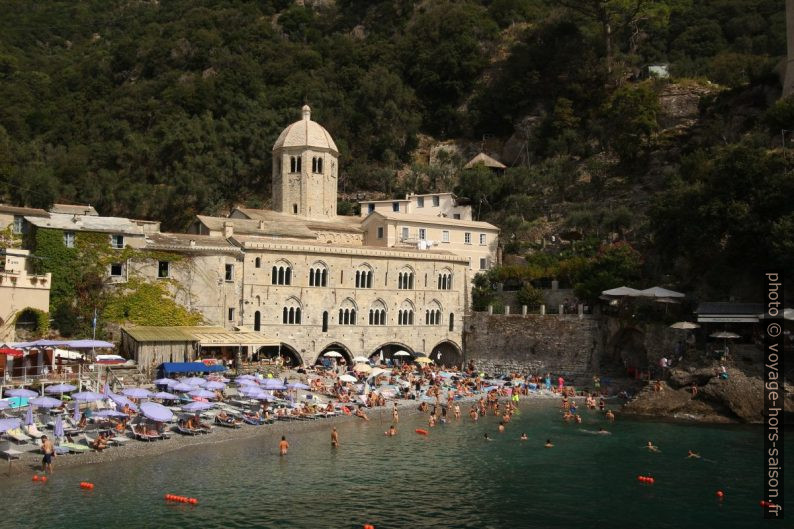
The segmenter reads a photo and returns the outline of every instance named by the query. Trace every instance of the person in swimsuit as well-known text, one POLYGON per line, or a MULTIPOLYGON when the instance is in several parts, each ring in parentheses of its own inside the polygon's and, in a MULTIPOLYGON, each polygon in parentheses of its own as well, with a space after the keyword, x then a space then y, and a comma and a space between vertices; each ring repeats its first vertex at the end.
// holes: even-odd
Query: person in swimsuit
POLYGON ((528 437, 526 433, 522 433, 520 440, 524 441, 528 440, 528 437))
POLYGON ((461 417, 461 412, 460 407, 457 403, 455 404, 454 405, 454 415, 455 419, 460 419, 461 417))
POLYGON ((393 414, 393 422, 397 423, 399 422, 399 418, 398 411, 397 403, 395 402, 393 405, 392 416, 393 414))
POLYGON ((52 464, 53 460, 56 456, 54 446, 45 434, 42 438, 42 443, 41 448, 44 454, 42 462, 42 468, 45 473, 53 473, 53 466, 52 464))
POLYGON ((693 458, 700 459, 701 457, 698 453, 691 451, 693 450, 688 450, 688 453, 687 458, 693 458))
POLYGON ((383 433, 387 436, 395 436, 397 432, 395 426, 393 425, 391 425, 388 431, 383 433))
POLYGON ((332 447, 338 447, 339 445, 339 441, 337 429, 338 428, 334 427, 331 434, 331 443, 332 447))
POLYGON ((281 456, 287 455, 289 444, 286 440, 285 436, 282 436, 281 440, 279 444, 279 452, 281 456))
POLYGON ((652 441, 648 441, 648 442, 646 446, 647 449, 652 452, 658 452, 660 451, 658 447, 654 445, 653 445, 652 441))
POLYGON ((489 436, 487 432, 484 435, 484 440, 487 441, 492 441, 492 440, 489 436))
POLYGON ((504 422, 500 422, 498 427, 498 431, 501 433, 504 433, 505 429, 504 422))
POLYGON ((545 444, 545 448, 552 448, 554 446, 550 439, 547 439, 545 444))

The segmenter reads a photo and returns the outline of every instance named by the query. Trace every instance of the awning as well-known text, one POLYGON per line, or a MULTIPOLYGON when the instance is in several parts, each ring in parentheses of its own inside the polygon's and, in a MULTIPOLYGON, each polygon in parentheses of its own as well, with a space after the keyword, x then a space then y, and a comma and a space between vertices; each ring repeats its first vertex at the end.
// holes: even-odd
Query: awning
POLYGON ((164 375, 179 373, 190 373, 194 372, 199 373, 207 373, 225 371, 226 367, 219 365, 207 365, 201 362, 183 362, 179 363, 174 362, 170 363, 164 363, 159 366, 164 375))
POLYGON ((202 347, 237 346, 276 346, 280 345, 280 341, 267 338, 260 333, 252 332, 204 333, 196 332, 194 336, 202 347))
POLYGON ((0 355, 3 355, 15 357, 19 357, 23 356, 24 352, 22 350, 4 347, 0 349, 0 355))

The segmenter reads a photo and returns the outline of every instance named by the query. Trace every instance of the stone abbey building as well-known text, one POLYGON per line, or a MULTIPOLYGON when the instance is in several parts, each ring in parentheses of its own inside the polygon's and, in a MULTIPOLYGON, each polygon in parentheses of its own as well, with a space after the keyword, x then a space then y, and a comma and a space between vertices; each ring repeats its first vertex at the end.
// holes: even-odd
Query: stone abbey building
MULTIPOLYGON (((355 356, 391 355, 398 350, 425 354, 447 366, 460 362, 464 314, 468 307, 472 275, 497 263, 498 228, 472 219, 470 206, 461 205, 451 193, 411 195, 401 200, 362 203, 362 216, 337 216, 338 149, 329 132, 311 119, 309 106, 303 106, 301 119, 285 128, 273 146, 272 211, 238 207, 227 217, 197 216, 188 233, 161 233, 156 223, 117 218, 52 212, 24 218, 30 228, 63 230, 64 244, 74 244, 75 232, 89 231, 106 233, 111 247, 120 251, 126 248, 143 250, 143 259, 124 259, 109 266, 107 280, 120 289, 133 278, 149 281, 165 280, 176 301, 201 314, 207 324, 261 334, 265 345, 247 347, 247 356, 280 354, 294 363, 313 364, 331 349, 339 352, 349 361, 355 356)), ((154 361, 183 360, 164 356, 154 361)))

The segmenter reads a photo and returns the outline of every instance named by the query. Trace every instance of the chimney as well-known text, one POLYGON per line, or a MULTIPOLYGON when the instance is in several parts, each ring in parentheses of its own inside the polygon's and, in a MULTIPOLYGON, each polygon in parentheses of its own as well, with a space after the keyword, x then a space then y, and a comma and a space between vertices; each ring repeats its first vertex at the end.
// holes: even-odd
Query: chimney
POLYGON ((258 226, 259 230, 264 230, 265 226, 264 220, 259 220, 258 226))
POLYGON ((77 224, 80 223, 81 219, 79 215, 78 214, 74 214, 72 219, 73 223, 77 224))
POLYGON ((195 247, 196 243, 196 241, 192 239, 191 239, 189 243, 189 244, 191 247, 195 247))
POLYGON ((224 222, 223 227, 223 235, 226 239, 232 236, 234 232, 233 225, 233 223, 226 221, 228 222, 224 222))

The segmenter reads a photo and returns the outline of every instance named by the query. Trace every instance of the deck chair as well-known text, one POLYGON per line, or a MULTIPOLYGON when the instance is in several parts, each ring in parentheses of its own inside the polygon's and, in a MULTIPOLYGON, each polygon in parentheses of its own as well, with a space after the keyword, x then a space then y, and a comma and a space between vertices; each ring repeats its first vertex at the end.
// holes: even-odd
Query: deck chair
POLYGON ((31 437, 27 436, 19 427, 12 429, 6 431, 6 437, 20 444, 24 444, 31 440, 31 437))
POLYGON ((25 426, 22 427, 24 433, 30 437, 34 439, 40 439, 44 434, 38 430, 36 423, 31 425, 25 426))

